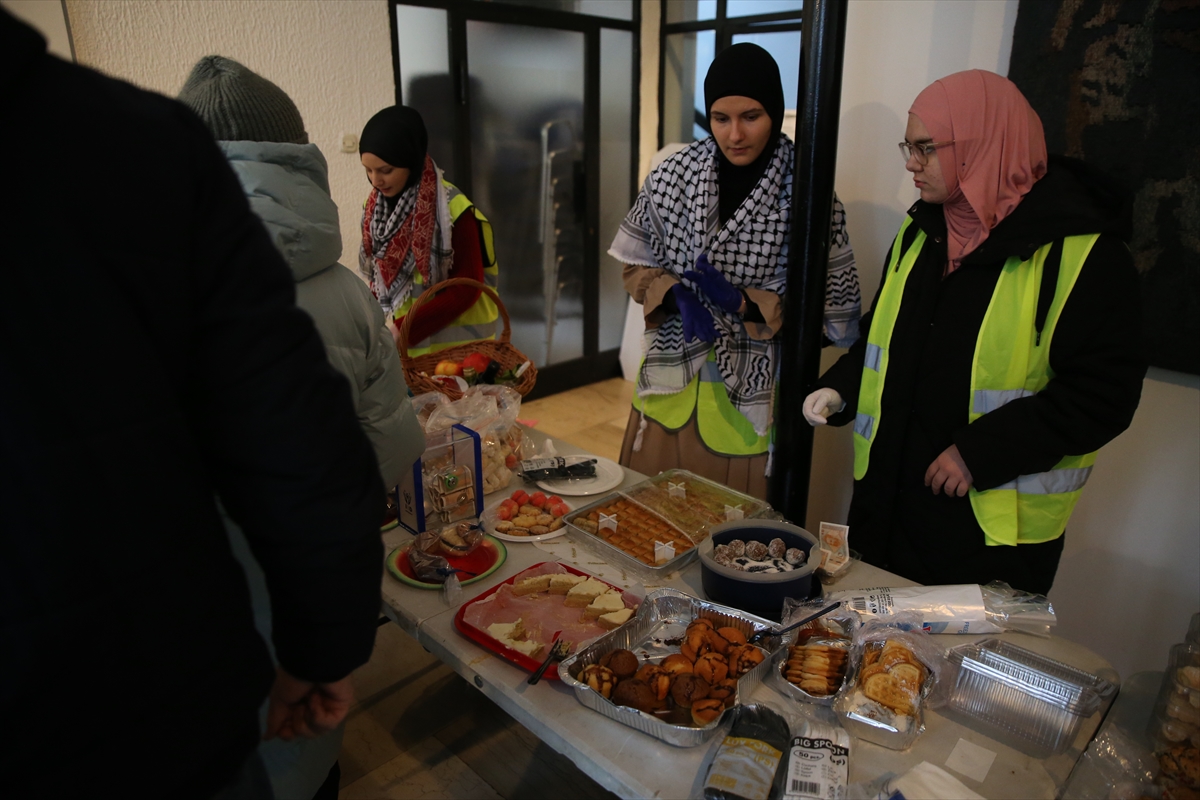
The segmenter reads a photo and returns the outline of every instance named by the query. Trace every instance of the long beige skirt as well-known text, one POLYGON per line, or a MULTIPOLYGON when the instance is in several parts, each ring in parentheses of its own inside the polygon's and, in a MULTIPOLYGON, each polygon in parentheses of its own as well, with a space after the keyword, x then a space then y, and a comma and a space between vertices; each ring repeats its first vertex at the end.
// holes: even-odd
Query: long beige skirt
POLYGON ((767 501, 768 480, 764 474, 768 459, 768 454, 753 456, 730 456, 714 453, 702 441, 696 427, 696 419, 694 414, 685 427, 673 433, 649 417, 645 417, 646 425, 640 450, 633 453, 633 446, 642 416, 636 409, 631 409, 620 454, 620 465, 650 476, 668 469, 681 468, 749 495, 767 501))

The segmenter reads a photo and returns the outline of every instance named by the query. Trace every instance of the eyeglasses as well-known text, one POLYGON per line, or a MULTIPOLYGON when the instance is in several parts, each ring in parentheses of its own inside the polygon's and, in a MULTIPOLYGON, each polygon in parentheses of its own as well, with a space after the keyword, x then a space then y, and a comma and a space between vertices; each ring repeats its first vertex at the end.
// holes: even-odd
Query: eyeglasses
POLYGON ((898 146, 906 164, 914 156, 919 164, 924 165, 928 163, 929 155, 939 147, 955 144, 953 139, 948 141, 938 142, 918 143, 914 144, 906 141, 900 142, 898 146))

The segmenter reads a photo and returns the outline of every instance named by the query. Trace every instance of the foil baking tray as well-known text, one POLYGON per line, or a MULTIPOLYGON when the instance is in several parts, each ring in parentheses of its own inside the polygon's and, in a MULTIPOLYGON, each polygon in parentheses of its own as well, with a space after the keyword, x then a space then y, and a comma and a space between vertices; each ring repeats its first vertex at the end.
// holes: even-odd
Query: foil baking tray
POLYGON ((628 497, 662 516, 698 543, 708 537, 711 528, 728 521, 744 518, 755 518, 770 510, 770 506, 765 502, 683 469, 670 469, 623 490, 628 497))
POLYGON ((1030 755, 1045 757, 1065 752, 1074 741, 1082 723, 1101 708, 1101 704, 1114 694, 1116 686, 1103 678, 998 639, 989 639, 955 648, 948 653, 949 660, 959 668, 950 702, 952 708, 987 725, 994 737, 1030 755))
MULTIPOLYGON (((674 589, 662 588, 647 595, 633 618, 621 627, 601 637, 559 664, 559 676, 565 684, 573 689, 580 703, 604 716, 672 745, 682 747, 697 747, 712 738, 731 716, 732 707, 724 711, 720 717, 703 727, 672 724, 652 714, 615 704, 575 678, 584 667, 599 662, 602 656, 616 649, 627 649, 635 653, 641 662, 659 662, 668 655, 679 652, 678 644, 688 624, 700 616, 711 619, 719 626, 736 627, 748 636, 761 630, 773 630, 776 623, 738 610, 705 601, 674 589)), ((763 662, 739 679, 735 706, 751 695, 760 684, 774 662, 774 655, 792 640, 791 632, 781 637, 768 636, 755 643, 767 653, 763 662)))
POLYGON ((647 581, 661 583, 666 575, 679 570, 698 558, 698 548, 694 545, 661 564, 649 564, 600 537, 585 530, 573 521, 579 517, 585 517, 592 511, 621 499, 630 501, 649 514, 669 524, 686 538, 686 533, 660 513, 643 505, 622 492, 613 492, 564 516, 567 538, 597 555, 612 565, 617 566, 647 581))
MULTIPOLYGON (((858 616, 853 610, 842 608, 820 619, 814 620, 788 635, 791 643, 799 643, 805 637, 808 644, 818 644, 845 650, 847 655, 846 667, 839 690, 827 696, 813 695, 787 680, 786 676, 790 645, 781 647, 774 657, 772 667, 767 680, 771 688, 788 697, 806 703, 825 706, 832 706, 836 698, 855 684, 858 668, 858 661, 854 656, 852 645, 852 635, 858 623, 858 616)), ((785 620, 780 624, 786 626, 790 620, 785 620)))

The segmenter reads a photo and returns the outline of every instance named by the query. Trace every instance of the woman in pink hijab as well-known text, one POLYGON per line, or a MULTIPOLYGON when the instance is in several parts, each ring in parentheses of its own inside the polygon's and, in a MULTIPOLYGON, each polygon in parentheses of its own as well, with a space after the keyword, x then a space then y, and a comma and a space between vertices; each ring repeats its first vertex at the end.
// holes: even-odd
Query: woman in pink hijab
POLYGON ((1001 75, 972 69, 933 82, 913 102, 899 149, 919 194, 887 254, 880 289, 862 325, 870 331, 822 377, 805 402, 804 413, 812 425, 854 423, 855 489, 848 520, 855 545, 867 561, 924 584, 986 583, 999 579, 1026 591, 1048 593, 1062 552, 1066 524, 1095 462, 1097 450, 1127 427, 1138 404, 1145 363, 1140 354, 1139 281, 1128 250, 1129 206, 1125 192, 1082 161, 1048 156, 1041 120, 1017 87, 1001 75))

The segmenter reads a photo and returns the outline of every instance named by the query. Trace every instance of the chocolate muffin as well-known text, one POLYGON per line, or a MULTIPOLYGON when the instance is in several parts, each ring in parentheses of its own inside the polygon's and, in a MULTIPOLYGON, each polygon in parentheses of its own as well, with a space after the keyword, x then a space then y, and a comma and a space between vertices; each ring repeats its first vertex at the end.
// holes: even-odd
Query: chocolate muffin
POLYGON ((611 700, 616 705, 631 707, 646 712, 650 712, 656 709, 659 704, 654 692, 646 682, 636 678, 631 678, 622 681, 614 688, 611 700))
POLYGON ((637 656, 629 650, 623 649, 617 649, 603 656, 600 661, 601 666, 608 667, 618 679, 622 681, 635 675, 639 667, 639 662, 637 656))
POLYGON ((694 702, 707 697, 710 689, 709 684, 701 678, 691 673, 684 673, 676 677, 671 686, 671 696, 678 707, 691 708, 694 702))

